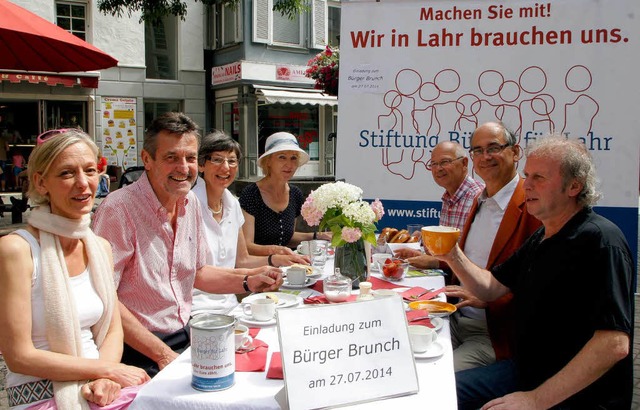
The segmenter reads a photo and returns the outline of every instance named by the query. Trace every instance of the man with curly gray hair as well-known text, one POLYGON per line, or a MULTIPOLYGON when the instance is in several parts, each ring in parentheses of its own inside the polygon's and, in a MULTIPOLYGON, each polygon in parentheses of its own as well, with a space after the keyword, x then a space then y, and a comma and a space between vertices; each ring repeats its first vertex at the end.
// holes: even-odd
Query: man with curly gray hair
POLYGON ((635 267, 628 244, 618 227, 591 209, 600 196, 596 189, 596 176, 593 161, 583 144, 560 136, 551 134, 529 149, 524 172, 527 210, 544 224, 507 261, 489 271, 474 265, 457 246, 441 259, 447 262, 466 287, 482 300, 491 301, 509 292, 513 292, 517 319, 516 354, 514 359, 456 373, 459 409, 474 408, 538 409, 556 407, 564 409, 601 408, 614 409, 630 409, 633 386, 630 346, 633 327, 633 298, 632 279, 635 274, 635 267))

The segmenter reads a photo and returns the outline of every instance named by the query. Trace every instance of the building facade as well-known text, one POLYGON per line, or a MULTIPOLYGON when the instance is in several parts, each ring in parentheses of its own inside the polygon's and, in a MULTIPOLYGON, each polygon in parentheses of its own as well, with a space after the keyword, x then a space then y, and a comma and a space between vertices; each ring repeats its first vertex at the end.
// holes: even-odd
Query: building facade
POLYGON ((206 8, 205 61, 210 92, 207 97, 208 113, 212 117, 210 123, 231 135, 243 146, 245 159, 239 173, 240 179, 252 180, 263 174, 257 166, 257 158, 263 153, 266 138, 274 132, 287 131, 297 136, 301 147, 309 153, 311 160, 296 172, 297 177, 329 176, 334 174, 335 162, 335 132, 337 125, 337 98, 323 94, 314 88, 314 81, 304 77, 308 61, 328 44, 339 45, 340 3, 323 0, 311 0, 309 10, 290 18, 272 10, 274 0, 241 0, 237 7, 217 5, 206 8))
POLYGON ((335 168, 335 131, 337 127, 337 98, 325 95, 314 89, 314 82, 304 76, 308 60, 323 50, 326 44, 339 45, 340 5, 339 1, 313 0, 308 11, 290 18, 272 10, 274 0, 240 0, 238 7, 206 6, 194 0, 185 0, 188 6, 185 21, 173 16, 165 17, 158 23, 141 22, 139 13, 112 16, 99 13, 96 0, 10 0, 16 4, 69 31, 117 59, 118 66, 95 72, 61 73, 19 72, 0 69, 0 132, 12 132, 14 150, 23 150, 26 158, 34 145, 36 136, 49 129, 80 127, 93 137, 111 164, 125 168, 139 164, 145 125, 159 113, 174 110, 183 111, 197 122, 205 133, 214 127, 224 130, 241 143, 245 156, 238 177, 249 181, 261 176, 256 160, 264 151, 266 137, 276 131, 289 131, 298 137, 302 148, 309 152, 311 160, 297 172, 297 176, 332 176, 335 168))
POLYGON ((97 10, 97 0, 11 0, 12 2, 69 31, 117 59, 118 66, 96 72, 64 73, 41 73, 0 70, 0 132, 11 132, 13 140, 12 149, 24 151, 24 157, 28 156, 38 134, 49 129, 72 127, 80 127, 93 137, 111 164, 125 168, 138 164, 145 125, 157 114, 170 110, 183 111, 201 125, 206 123, 205 102, 206 90, 204 64, 204 7, 201 3, 190 0, 186 20, 168 16, 157 24, 141 23, 139 13, 125 14, 119 17, 105 16, 97 10))

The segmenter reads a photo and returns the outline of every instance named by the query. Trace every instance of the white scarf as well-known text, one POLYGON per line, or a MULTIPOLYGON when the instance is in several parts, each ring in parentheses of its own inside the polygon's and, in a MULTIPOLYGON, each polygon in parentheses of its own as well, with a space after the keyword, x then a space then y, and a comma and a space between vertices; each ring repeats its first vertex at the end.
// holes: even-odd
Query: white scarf
MULTIPOLYGON (((49 206, 40 206, 32 211, 28 223, 40 231, 41 262, 44 297, 45 319, 47 338, 51 351, 78 357, 82 357, 82 345, 79 322, 74 298, 71 290, 68 271, 58 236, 83 240, 88 257, 91 282, 104 305, 104 311, 98 322, 91 328, 96 344, 100 349, 110 325, 116 298, 110 259, 98 238, 90 229, 90 216, 86 215, 79 219, 70 219, 51 213, 49 206)), ((56 404, 59 409, 89 409, 87 402, 82 398, 80 390, 84 382, 54 382, 53 385, 56 404)))

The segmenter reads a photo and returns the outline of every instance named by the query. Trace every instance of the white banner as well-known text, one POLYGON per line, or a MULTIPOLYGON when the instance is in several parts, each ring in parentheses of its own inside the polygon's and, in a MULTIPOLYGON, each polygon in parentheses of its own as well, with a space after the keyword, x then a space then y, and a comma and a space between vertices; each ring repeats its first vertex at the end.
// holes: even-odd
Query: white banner
POLYGON ((523 148, 553 130, 584 142, 596 161, 604 195, 597 210, 618 224, 625 232, 632 248, 636 248, 640 138, 636 135, 640 120, 639 78, 637 71, 640 55, 638 47, 640 4, 637 0, 489 1, 436 1, 343 2, 342 11, 338 144, 336 176, 363 188, 366 198, 381 198, 388 212, 380 225, 402 227, 409 223, 433 223, 437 221, 443 189, 437 186, 425 166, 435 145, 444 140, 458 141, 468 150, 472 131, 480 124, 498 119, 518 133, 523 148))

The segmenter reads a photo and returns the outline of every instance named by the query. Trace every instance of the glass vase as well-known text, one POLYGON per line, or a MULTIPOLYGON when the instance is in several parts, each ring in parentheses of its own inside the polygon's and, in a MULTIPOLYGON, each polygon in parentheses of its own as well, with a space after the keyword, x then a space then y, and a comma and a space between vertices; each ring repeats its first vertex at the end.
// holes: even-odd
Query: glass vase
POLYGON ((352 280, 352 289, 359 289, 359 282, 366 281, 369 277, 369 265, 367 262, 367 258, 364 241, 361 239, 353 243, 345 243, 347 244, 335 247, 335 257, 334 262, 335 268, 340 268, 341 275, 348 277, 352 280))

